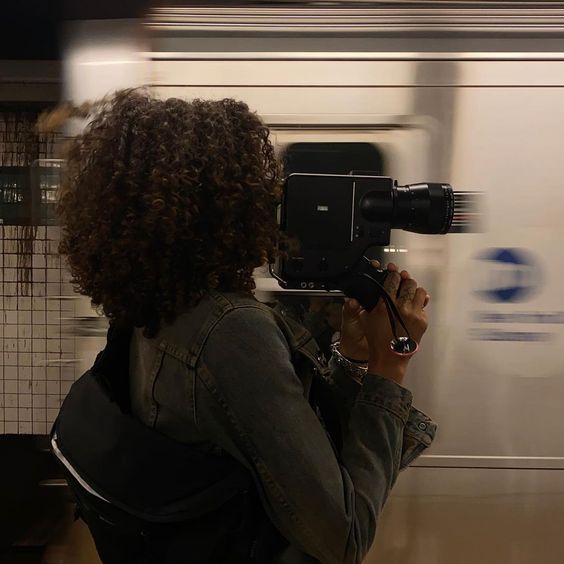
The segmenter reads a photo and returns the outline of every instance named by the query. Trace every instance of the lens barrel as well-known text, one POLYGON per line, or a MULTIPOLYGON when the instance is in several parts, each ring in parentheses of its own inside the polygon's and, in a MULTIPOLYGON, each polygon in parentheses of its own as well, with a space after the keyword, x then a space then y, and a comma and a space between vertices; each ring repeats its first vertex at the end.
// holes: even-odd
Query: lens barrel
POLYGON ((426 234, 445 234, 450 230, 455 212, 455 201, 454 192, 451 186, 447 184, 431 183, 421 183, 410 185, 393 187, 393 211, 392 228, 401 229, 411 232, 426 234))

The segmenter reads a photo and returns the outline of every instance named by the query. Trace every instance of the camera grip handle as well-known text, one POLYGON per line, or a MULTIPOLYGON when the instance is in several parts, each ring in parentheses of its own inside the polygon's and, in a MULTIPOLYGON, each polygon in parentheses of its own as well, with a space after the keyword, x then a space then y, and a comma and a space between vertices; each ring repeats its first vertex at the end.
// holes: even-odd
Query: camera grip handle
POLYGON ((391 350, 396 354, 403 357, 410 357, 419 349, 416 341, 410 337, 409 332, 398 311, 392 298, 386 293, 383 284, 388 274, 388 270, 383 270, 373 267, 369 259, 364 256, 360 263, 342 286, 343 292, 348 296, 357 300, 366 311, 372 311, 380 299, 384 300, 393 335, 390 345, 391 350), (406 336, 397 336, 395 317, 405 332, 406 336))
POLYGON ((342 291, 350 298, 355 298, 366 311, 371 311, 376 306, 382 295, 383 290, 373 281, 375 280, 382 286, 388 274, 387 270, 378 269, 373 266, 369 260, 363 257, 359 265, 347 278, 342 285, 342 291))

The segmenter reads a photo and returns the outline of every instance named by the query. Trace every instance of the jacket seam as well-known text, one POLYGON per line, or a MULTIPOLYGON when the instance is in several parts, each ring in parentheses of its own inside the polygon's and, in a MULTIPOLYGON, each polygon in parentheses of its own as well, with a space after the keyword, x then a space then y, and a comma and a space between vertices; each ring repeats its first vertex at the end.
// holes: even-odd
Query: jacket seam
POLYGON ((164 357, 164 351, 159 350, 155 359, 151 372, 150 376, 151 384, 151 397, 150 420, 151 427, 155 428, 156 426, 159 413, 159 406, 158 402, 155 397, 156 388, 157 384, 158 376, 162 366, 164 357))
POLYGON ((355 400, 357 405, 368 405, 382 409, 392 414, 398 418, 402 423, 405 426, 407 422, 407 414, 403 414, 403 410, 397 410, 383 402, 376 401, 363 398, 355 400))
POLYGON ((224 413, 233 426, 237 437, 237 442, 245 446, 242 452, 247 454, 254 463, 256 470, 270 488, 276 499, 288 513, 293 522, 300 526, 301 528, 325 556, 329 556, 325 553, 325 548, 317 542, 316 538, 306 523, 301 520, 297 512, 284 495, 283 489, 276 481, 259 455, 258 450, 250 438, 243 433, 241 426, 235 415, 229 407, 220 392, 214 384, 209 385, 199 373, 202 369, 212 378, 214 377, 210 371, 203 362, 199 364, 200 370, 196 370, 196 376, 203 386, 207 389, 224 413))
POLYGON ((268 315, 269 312, 262 306, 251 304, 234 304, 225 298, 224 300, 229 302, 230 306, 226 307, 216 314, 217 318, 203 331, 197 334, 195 340, 195 344, 189 348, 180 346, 166 339, 161 340, 158 348, 182 362, 193 368, 195 368, 207 341, 212 332, 217 326, 226 316, 235 311, 241 309, 256 309, 268 315))

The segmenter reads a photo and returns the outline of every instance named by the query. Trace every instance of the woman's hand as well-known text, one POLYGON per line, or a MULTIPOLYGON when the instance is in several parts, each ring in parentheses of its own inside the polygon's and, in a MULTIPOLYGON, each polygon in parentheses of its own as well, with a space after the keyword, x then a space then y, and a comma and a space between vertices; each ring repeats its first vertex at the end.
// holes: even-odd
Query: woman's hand
MULTIPOLYGON (((360 319, 360 315, 363 310, 358 301, 354 299, 347 299, 342 309, 342 316, 340 336, 340 352, 349 359, 364 363, 368 362, 369 354, 369 348, 364 329, 360 319)), ((398 268, 395 264, 391 263, 387 265, 388 272, 397 272, 398 268)), ((379 268, 381 264, 377 261, 372 261, 373 268, 379 268)), ((407 273, 403 272, 400 276, 407 273)))
MULTIPOLYGON (((344 305, 341 332, 340 353, 349 358, 360 361, 367 361, 369 372, 391 378, 400 384, 403 380, 409 359, 393 353, 389 345, 393 337, 384 301, 380 300, 375 308, 370 312, 365 311, 356 300, 350 300, 344 305)), ((395 303, 412 338, 419 343, 427 327, 427 318, 424 309, 430 298, 425 289, 417 287, 417 282, 411 278, 407 271, 398 272, 396 265, 390 263, 387 268, 389 272, 383 286, 395 303)), ((398 336, 404 334, 401 326, 397 323, 398 336)))

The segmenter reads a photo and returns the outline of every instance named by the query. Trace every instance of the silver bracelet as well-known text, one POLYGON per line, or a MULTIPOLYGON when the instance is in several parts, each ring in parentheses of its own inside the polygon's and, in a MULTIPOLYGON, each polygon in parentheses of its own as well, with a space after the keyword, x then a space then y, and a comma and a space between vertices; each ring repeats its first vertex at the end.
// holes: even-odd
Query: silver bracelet
POLYGON ((338 365, 344 368, 351 377, 360 384, 362 384, 368 368, 366 363, 356 363, 343 356, 339 350, 340 341, 337 341, 331 345, 331 349, 332 355, 338 365))

